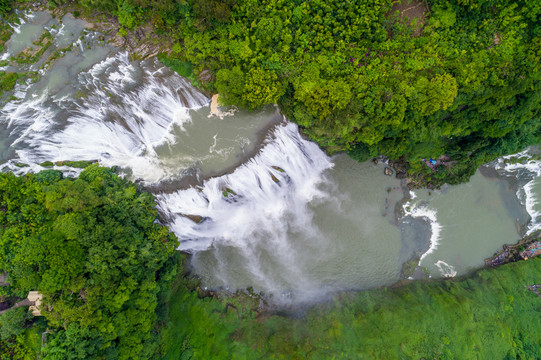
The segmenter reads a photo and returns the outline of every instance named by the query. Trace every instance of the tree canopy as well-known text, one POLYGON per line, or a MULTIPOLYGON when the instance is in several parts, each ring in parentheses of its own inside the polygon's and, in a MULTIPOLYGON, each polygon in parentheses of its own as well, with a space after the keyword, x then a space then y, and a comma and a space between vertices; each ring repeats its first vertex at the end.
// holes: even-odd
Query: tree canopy
POLYGON ((46 170, 34 175, 19 177, 9 174, 0 174, 0 269, 8 274, 10 292, 24 298, 32 289, 44 294, 41 313, 47 318, 49 328, 54 330, 48 337, 47 345, 42 351, 45 359, 95 358, 152 359, 157 351, 157 343, 154 334, 157 319, 158 293, 165 290, 177 270, 171 259, 179 242, 167 228, 156 223, 157 213, 152 196, 137 190, 134 185, 118 177, 109 170, 93 164, 83 171, 77 179, 62 179, 60 171, 46 170))
MULTIPOLYGON (((390 0, 321 1, 285 0, 258 1, 254 0, 174 0, 152 1, 130 0, 82 0, 68 3, 89 11, 100 10, 117 16, 123 35, 150 21, 155 31, 173 42, 172 53, 164 61, 211 91, 219 92, 222 103, 253 109, 269 103, 277 103, 288 118, 298 123, 304 133, 330 152, 347 151, 355 158, 360 160, 379 155, 405 163, 411 174, 418 174, 426 181, 455 183, 467 180, 480 164, 540 141, 541 33, 541 6, 534 0, 519 1, 405 0, 394 2, 390 0), (422 163, 421 158, 440 158, 443 154, 448 161, 435 172, 422 163), (196 77, 204 73, 205 84, 196 77)), ((53 0, 50 4, 63 5, 67 0, 53 0)))

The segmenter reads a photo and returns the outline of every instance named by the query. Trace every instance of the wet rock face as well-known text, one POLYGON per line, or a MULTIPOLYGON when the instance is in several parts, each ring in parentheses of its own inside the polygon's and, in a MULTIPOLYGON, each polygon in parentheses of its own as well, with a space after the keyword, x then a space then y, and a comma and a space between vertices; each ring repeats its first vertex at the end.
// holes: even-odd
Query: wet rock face
POLYGON ((200 223, 204 220, 205 220, 205 218, 199 215, 187 214, 183 214, 179 213, 179 215, 190 219, 191 220, 195 223, 199 224, 200 223))
POLYGON ((396 174, 397 179, 404 179, 406 178, 406 174, 408 174, 404 171, 397 172, 397 176, 396 174))
POLYGON ((405 179, 407 175, 407 170, 405 166, 404 162, 389 160, 389 166, 391 166, 394 170, 396 173, 396 178, 399 179, 405 179))
POLYGON ((203 82, 203 83, 207 83, 213 81, 215 78, 211 72, 209 71, 211 70, 205 69, 207 70, 203 70, 198 76, 199 80, 203 82))
POLYGON ((387 167, 385 167, 384 172, 385 175, 390 176, 393 174, 393 170, 391 168, 387 167))

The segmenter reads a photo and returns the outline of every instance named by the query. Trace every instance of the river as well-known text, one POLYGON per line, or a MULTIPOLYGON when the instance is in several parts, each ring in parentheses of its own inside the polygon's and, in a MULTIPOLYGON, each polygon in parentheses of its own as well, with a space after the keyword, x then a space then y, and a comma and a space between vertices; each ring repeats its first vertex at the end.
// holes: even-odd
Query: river
POLYGON ((233 291, 250 287, 277 303, 304 303, 322 300, 337 291, 362 289, 391 284, 399 280, 403 264, 415 258, 420 264, 413 277, 422 276, 421 266, 432 277, 463 275, 483 265, 483 259, 541 226, 541 206, 537 201, 541 188, 541 163, 533 151, 503 158, 481 168, 468 183, 431 190, 407 191, 397 178, 384 175, 384 161, 359 163, 342 154, 329 157, 316 145, 300 135, 297 126, 282 118, 278 109, 270 105, 254 113, 228 108, 229 115, 221 118, 211 114, 209 99, 186 80, 165 67, 158 60, 132 61, 127 53, 106 45, 97 33, 87 30, 84 23, 69 16, 57 21, 45 13, 25 13, 0 58, 9 62, 0 71, 39 71, 40 81, 18 84, 10 95, 0 99, 0 161, 2 170, 23 174, 51 167, 61 170, 68 176, 76 176, 80 170, 63 165, 64 161, 95 160, 105 166, 117 166, 119 172, 154 193, 163 220, 181 240, 180 250, 191 253, 192 272, 200 276, 205 287, 233 291), (51 34, 52 44, 35 64, 18 64, 11 60, 43 35, 44 30, 51 34), (63 55, 54 61, 46 61, 58 49, 63 55))

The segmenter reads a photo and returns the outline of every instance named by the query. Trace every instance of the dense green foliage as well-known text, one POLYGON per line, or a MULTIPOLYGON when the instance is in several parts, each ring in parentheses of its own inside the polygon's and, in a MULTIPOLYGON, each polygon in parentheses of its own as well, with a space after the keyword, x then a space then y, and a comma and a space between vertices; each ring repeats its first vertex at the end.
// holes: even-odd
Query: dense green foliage
POLYGON ((0 339, 3 340, 9 339, 11 337, 20 335, 24 331, 24 327, 27 321, 31 316, 28 311, 28 309, 24 307, 21 307, 8 311, 0 317, 0 339))
POLYGON ((9 12, 10 10, 11 12, 11 0, 0 0, 0 14, 4 14, 9 12))
POLYGON ((8 274, 10 286, 6 292, 24 297, 30 290, 36 290, 43 294, 42 314, 46 317, 49 329, 54 330, 47 337, 47 344, 42 351, 42 358, 49 359, 90 358, 143 359, 154 359, 157 348, 155 329, 157 318, 158 292, 166 290, 176 271, 172 257, 178 241, 166 228, 155 223, 157 213, 151 194, 139 192, 133 185, 106 169, 92 164, 84 170, 77 179, 62 179, 60 171, 46 170, 34 175, 16 177, 11 174, 0 174, 0 246, 0 269, 8 274))
POLYGON ((20 307, 8 311, 0 316, 0 359, 4 360, 13 359, 18 359, 33 360, 39 352, 41 345, 41 333, 45 331, 46 323, 39 319, 32 319, 32 315, 28 311, 28 307, 20 307))
POLYGON ((198 72, 207 67, 216 73, 216 88, 226 103, 258 108, 262 103, 275 102, 317 142, 331 150, 349 149, 372 156, 382 154, 394 159, 405 158, 416 172, 424 172, 429 176, 455 182, 467 179, 480 164, 509 151, 516 151, 529 144, 539 142, 540 130, 541 39, 540 6, 538 2, 485 1, 467 2, 429 1, 431 13, 417 37, 415 21, 409 26, 391 11, 390 1, 350 2, 337 0, 324 2, 282 1, 265 2, 241 1, 233 8, 229 22, 199 31, 196 23, 192 32, 186 31, 184 36, 185 58, 196 65, 198 72), (449 155, 456 164, 435 174, 421 162, 421 158, 436 158, 443 154, 449 155))
POLYGON ((489 270, 482 270, 473 276, 458 280, 432 281, 417 281, 396 289, 383 288, 337 296, 333 304, 319 305, 310 309, 300 318, 289 318, 277 315, 257 313, 252 301, 244 305, 237 297, 220 300, 199 297, 181 282, 170 300, 170 319, 164 342, 168 349, 166 359, 251 359, 258 358, 289 359, 461 359, 541 359, 541 298, 526 287, 541 280, 541 259, 537 258, 524 262, 514 263, 489 270))
POLYGON ((324 1, 280 0, 266 1, 244 0, 236 1, 170 0, 158 2, 143 2, 136 0, 81 0, 82 5, 114 12, 125 29, 131 29, 146 21, 152 21, 157 29, 177 41, 172 54, 185 64, 193 64, 195 74, 208 70, 214 75, 209 87, 219 92, 223 103, 255 108, 267 103, 278 103, 287 116, 298 123, 310 137, 331 151, 347 150, 359 159, 381 154, 408 162, 410 172, 422 174, 425 180, 459 182, 468 178, 481 163, 540 141, 541 33, 541 4, 534 0, 516 2, 505 0, 494 1, 434 0, 426 2, 406 1, 393 7, 390 0, 352 1, 334 0, 324 1), (445 154, 452 158, 436 173, 421 163, 422 158, 436 158, 445 154))
POLYGON ((18 74, 16 73, 7 73, 3 71, 0 71, 0 94, 5 91, 7 91, 12 90, 15 85, 18 78, 18 74))
MULTIPOLYGON (((80 0, 76 6, 89 10, 100 10, 116 15, 123 35, 148 22, 153 24, 156 32, 162 34, 174 43, 170 57, 160 57, 164 62, 206 89, 220 93, 222 102, 253 109, 268 103, 278 103, 288 117, 299 124, 304 132, 331 152, 345 150, 359 160, 382 154, 406 164, 410 174, 418 174, 422 181, 457 183, 468 179, 480 164, 541 141, 541 6, 539 1, 435 0, 424 2, 409 0, 394 3, 390 0, 325 1, 281 0, 264 1, 248 0, 174 0, 152 1, 130 0, 80 0), (437 158, 446 154, 446 161, 436 172, 426 166, 421 158, 437 158), (205 82, 196 78, 204 72, 205 82)), ((65 0, 53 0, 51 6, 74 4, 65 0)))

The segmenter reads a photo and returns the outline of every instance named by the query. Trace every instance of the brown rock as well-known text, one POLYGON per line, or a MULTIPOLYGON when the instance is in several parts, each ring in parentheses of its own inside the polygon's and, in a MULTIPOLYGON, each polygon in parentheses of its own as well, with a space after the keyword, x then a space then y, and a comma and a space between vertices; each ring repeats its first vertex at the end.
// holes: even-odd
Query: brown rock
POLYGON ((198 224, 202 222, 204 218, 203 217, 199 215, 187 214, 183 214, 179 213, 179 215, 183 216, 187 218, 188 218, 194 222, 198 224))
POLYGON ((406 172, 400 171, 396 174, 397 179, 405 179, 406 177, 406 172))
POLYGON ((213 80, 213 76, 209 69, 204 69, 199 75, 199 80, 205 83, 207 83, 213 80))
POLYGON ((393 172, 391 168, 387 167, 385 167, 384 172, 385 175, 390 176, 394 173, 393 172))

